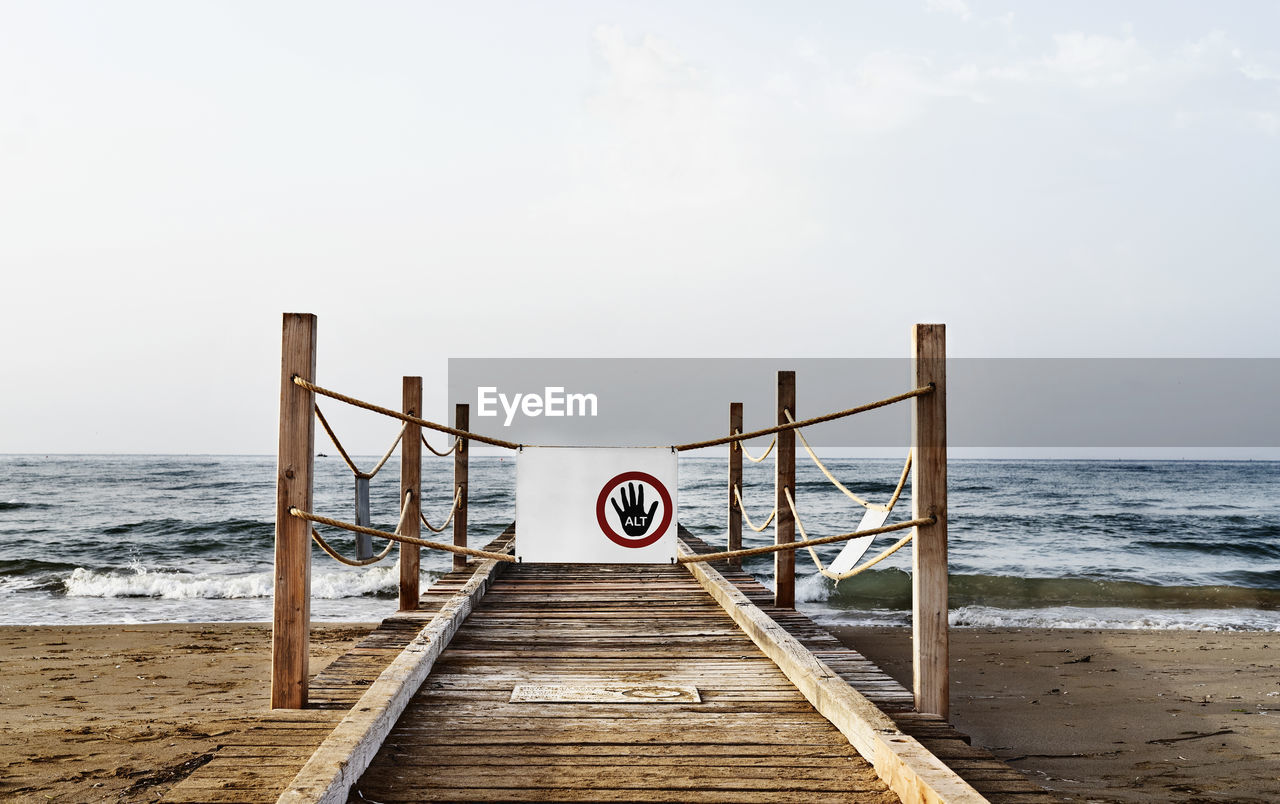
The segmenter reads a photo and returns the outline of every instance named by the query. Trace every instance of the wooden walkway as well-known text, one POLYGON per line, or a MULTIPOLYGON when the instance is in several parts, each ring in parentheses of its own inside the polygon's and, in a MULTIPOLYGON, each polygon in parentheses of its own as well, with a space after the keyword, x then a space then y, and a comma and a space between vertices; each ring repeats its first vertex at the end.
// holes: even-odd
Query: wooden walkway
MULTIPOLYGON (((899 800, 835 727, 822 717, 682 566, 507 565, 448 646, 350 794, 349 802, 462 801, 894 801, 899 800), (516 685, 696 686, 702 703, 511 703, 516 685)), ((380 672, 444 602, 467 582, 469 573, 451 573, 424 594, 424 611, 392 618, 314 679, 309 710, 274 713, 221 749, 215 759, 172 790, 165 800, 187 802, 274 802, 320 742, 380 672)), ((725 578, 990 801, 1029 804, 1057 801, 938 718, 911 713, 911 694, 796 611, 773 611, 771 593, 747 574, 720 569, 725 578)), ((706 549, 697 539, 682 534, 693 549, 706 549)))
POLYGON ((813 709, 681 566, 518 565, 507 570, 473 612, 354 789, 350 800, 401 801, 737 801, 878 802, 898 800, 842 735, 813 709), (508 703, 516 684, 697 687, 702 703, 508 703))

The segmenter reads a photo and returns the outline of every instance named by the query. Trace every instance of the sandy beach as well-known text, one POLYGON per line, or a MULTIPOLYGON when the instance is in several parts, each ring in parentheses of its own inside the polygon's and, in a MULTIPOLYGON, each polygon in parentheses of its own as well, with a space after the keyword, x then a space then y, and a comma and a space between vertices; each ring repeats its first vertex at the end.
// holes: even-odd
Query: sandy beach
MULTIPOLYGON (((1276 801, 1280 790, 1280 634, 1243 633, 953 629, 953 722, 980 743, 1065 798, 1098 801, 1276 801)), ((203 761, 227 734, 246 728, 268 706, 269 628, 261 624, 0 627, 0 796, 19 801, 152 802, 203 761)), ((909 633, 904 629, 846 628, 837 633, 894 676, 909 683, 909 633)), ((311 672, 319 671, 371 626, 327 623, 314 629, 311 672)))
MULTIPOLYGON (((270 626, 266 624, 160 624, 154 625, 0 626, 0 799, 22 801, 102 802, 157 801, 164 792, 204 762, 226 735, 245 729, 269 707, 270 626)), ((315 674, 373 627, 359 624, 322 625, 312 628, 311 672, 315 674)))
MULTIPOLYGON (((1078 800, 1138 802, 1191 801, 1280 801, 1280 633, 1236 632, 988 629, 951 629, 952 723, 1043 786, 1078 800)), ((842 628, 833 632, 906 686, 910 684, 910 630, 898 628, 842 628)))

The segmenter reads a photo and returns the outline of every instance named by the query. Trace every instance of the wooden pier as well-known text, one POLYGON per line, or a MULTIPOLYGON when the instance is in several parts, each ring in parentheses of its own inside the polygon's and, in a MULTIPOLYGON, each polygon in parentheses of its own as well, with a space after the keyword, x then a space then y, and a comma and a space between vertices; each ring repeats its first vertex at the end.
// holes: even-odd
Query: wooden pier
MULTIPOLYGON (((773 607, 772 592, 741 571, 720 570, 725 593, 741 595, 778 630, 774 642, 793 640, 803 646, 794 659, 822 663, 837 682, 877 707, 854 715, 890 718, 906 759, 865 758, 767 654, 685 566, 498 565, 487 561, 495 576, 420 685, 405 691, 407 706, 374 746, 350 728, 352 722, 378 720, 368 695, 422 628, 430 626, 474 582, 473 569, 452 572, 425 591, 419 612, 398 613, 314 679, 307 709, 272 713, 258 726, 229 740, 213 760, 168 793, 167 802, 373 801, 896 801, 900 799, 1036 803, 1056 800, 987 752, 972 746, 940 717, 913 713, 913 695, 854 651, 846 648, 801 613, 773 607), (513 688, 528 684, 650 689, 696 687, 700 703, 512 703, 513 688), (369 765, 337 799, 331 782, 364 750, 369 765), (896 778, 884 772, 885 763, 905 762, 896 778)), ((686 549, 707 552, 708 546, 684 532, 686 549)))
POLYGON ((1002 802, 1033 804, 1055 800, 948 725, 945 332, 940 324, 913 327, 913 386, 890 397, 807 419, 797 418, 794 372, 778 372, 777 426, 743 433, 741 404, 731 404, 728 435, 668 447, 671 457, 646 463, 624 449, 573 456, 571 464, 537 463, 522 444, 470 432, 466 404, 457 405, 453 427, 421 419, 421 379, 404 376, 401 412, 315 385, 315 316, 284 315, 271 712, 168 794, 167 801, 326 804, 349 802, 487 801, 1002 802), (820 572, 839 580, 865 570, 913 540, 913 690, 909 692, 794 609, 794 549, 903 530, 911 531, 875 557, 835 575, 814 556, 820 572), (383 559, 400 543, 400 611, 313 680, 308 669, 311 540, 334 559, 358 568, 383 559), (912 404, 911 447, 894 498, 881 506, 862 500, 833 478, 799 429, 901 402, 912 404), (467 547, 468 459, 473 441, 520 451, 545 473, 528 482, 551 482, 529 499, 554 503, 523 508, 520 543, 514 526, 482 551, 467 547), (912 519, 814 539, 806 536, 795 501, 795 435, 830 481, 864 508, 889 513, 912 471, 912 519), (728 550, 718 552, 680 527, 674 517, 676 453, 721 445, 729 446, 728 550), (776 438, 775 544, 741 550, 741 463, 747 440, 770 434, 776 438), (401 430, 381 462, 367 472, 356 465, 314 402, 321 395, 401 422, 401 430), (315 423, 317 418, 356 478, 356 523, 311 511, 315 423), (444 523, 433 527, 420 512, 422 429, 451 435, 454 460, 453 504, 444 523), (368 483, 401 445, 400 520, 394 532, 368 528, 368 483), (419 595, 419 548, 452 552, 452 571, 419 595), (359 533, 355 560, 339 554, 313 527, 313 523, 359 533), (774 553, 774 590, 741 571, 738 558, 774 553), (632 497, 612 503, 620 521, 611 525, 603 502, 624 480, 632 497), (636 493, 631 484, 651 486, 666 512, 658 518, 636 493), (565 565, 562 551, 514 553, 539 543, 578 546, 565 565), (452 544, 419 538, 418 521, 436 533, 454 524, 452 544), (386 550, 373 556, 369 536, 390 540, 386 550), (656 554, 631 552, 666 539, 656 554))

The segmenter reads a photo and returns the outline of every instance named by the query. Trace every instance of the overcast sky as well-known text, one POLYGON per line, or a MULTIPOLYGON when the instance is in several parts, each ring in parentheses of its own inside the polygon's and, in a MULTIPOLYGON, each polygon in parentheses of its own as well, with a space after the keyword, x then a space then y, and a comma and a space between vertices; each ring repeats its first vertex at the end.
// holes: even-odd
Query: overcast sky
MULTIPOLYGON (((424 374, 435 416, 443 413, 447 356, 905 356, 912 321, 945 321, 954 356, 1278 356, 1275 306, 1280 294, 1280 3, 1028 3, 922 0, 912 3, 382 3, 0 2, 0 264, 3 280, 0 452, 274 452, 282 311, 319 314, 319 382, 398 406, 401 374, 424 374)), ((380 452, 393 425, 337 414, 359 451, 380 452)))

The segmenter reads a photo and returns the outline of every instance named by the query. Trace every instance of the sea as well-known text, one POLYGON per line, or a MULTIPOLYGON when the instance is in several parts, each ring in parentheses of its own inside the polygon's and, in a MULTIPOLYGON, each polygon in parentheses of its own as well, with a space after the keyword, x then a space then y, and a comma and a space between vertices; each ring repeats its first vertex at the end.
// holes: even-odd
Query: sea
MULTIPOLYGON (((950 622, 956 627, 992 627, 1280 631, 1280 461, 952 460, 949 465, 950 622)), ((264 456, 84 455, 4 455, 0 457, 0 624, 57 624, 264 621, 271 620, 275 457, 264 456)), ((822 623, 838 625, 904 625, 910 622, 910 547, 862 574, 836 584, 816 572, 806 551, 797 552, 797 606, 822 623)), ((399 570, 393 558, 366 568, 346 568, 314 548, 312 574, 313 618, 326 621, 375 621, 394 613, 399 570)), ((679 467, 679 520, 685 527, 713 545, 724 544, 726 465, 724 458, 681 457, 679 467)), ((470 543, 480 548, 514 521, 515 457, 471 456, 470 543)), ((863 512, 799 454, 796 496, 804 527, 811 537, 852 531, 863 512)), ((830 459, 827 466, 848 488, 873 501, 888 501, 902 468, 896 460, 830 459)), ((338 519, 353 520, 354 484, 347 466, 335 457, 316 459, 315 508, 338 519)), ((398 516, 398 468, 394 457, 371 483, 373 526, 392 531, 398 516)), ((424 458, 424 511, 434 524, 451 504, 452 461, 424 458)), ((750 518, 761 523, 773 506, 773 468, 770 462, 745 467, 744 498, 750 518)), ((445 573, 450 556, 427 550, 421 564, 429 579, 445 573)), ((772 558, 747 559, 746 568, 771 585, 772 558)), ((353 554, 351 533, 324 530, 338 548, 353 554)), ((773 534, 743 529, 747 547, 771 543, 773 534)), ((910 486, 888 522, 910 519, 910 486)), ((868 556, 896 540, 899 533, 880 536, 868 556)), ((825 562, 836 556, 839 544, 818 549, 825 562)), ((377 457, 357 459, 368 467, 377 457)))

